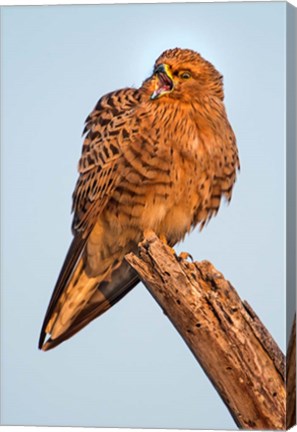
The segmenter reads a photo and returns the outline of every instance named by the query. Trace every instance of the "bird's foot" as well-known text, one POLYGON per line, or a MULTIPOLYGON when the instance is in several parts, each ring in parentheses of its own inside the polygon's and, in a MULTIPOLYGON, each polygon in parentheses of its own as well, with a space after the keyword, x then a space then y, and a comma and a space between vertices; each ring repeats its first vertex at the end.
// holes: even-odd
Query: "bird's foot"
POLYGON ((194 260, 191 254, 187 252, 182 252, 178 255, 177 259, 178 257, 178 261, 186 260, 190 259, 193 263, 194 261, 194 260))
POLYGON ((162 233, 159 237, 163 244, 164 243, 166 245, 168 245, 167 239, 165 235, 163 234, 162 233))
POLYGON ((155 236, 156 235, 154 231, 150 229, 145 229, 143 235, 144 233, 144 238, 147 239, 149 239, 155 236))
POLYGON ((173 248, 168 244, 166 236, 163 234, 162 233, 159 237, 163 244, 165 244, 169 248, 171 253, 176 256, 176 252, 175 252, 174 248, 173 248))

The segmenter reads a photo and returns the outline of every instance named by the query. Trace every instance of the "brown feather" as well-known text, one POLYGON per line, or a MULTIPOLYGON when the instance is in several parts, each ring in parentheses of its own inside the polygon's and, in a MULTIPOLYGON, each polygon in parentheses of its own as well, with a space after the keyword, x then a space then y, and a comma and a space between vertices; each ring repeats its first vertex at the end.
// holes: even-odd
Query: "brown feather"
POLYGON ((239 163, 235 136, 228 120, 224 104, 224 96, 222 75, 207 61, 194 51, 177 49, 166 51, 156 60, 154 74, 147 79, 139 89, 126 88, 103 96, 86 120, 85 137, 79 165, 79 176, 73 195, 73 232, 75 237, 61 272, 43 324, 39 346, 43 344, 47 332, 51 337, 42 349, 50 349, 67 339, 109 308, 137 283, 136 275, 127 276, 123 260, 126 253, 135 250, 146 229, 153 230, 173 245, 199 224, 200 230, 218 212, 223 198, 230 201, 239 163))
POLYGON ((139 278, 132 268, 124 261, 121 266, 115 271, 111 282, 107 282, 101 285, 98 289, 101 295, 101 299, 99 295, 96 301, 96 294, 91 300, 87 308, 81 311, 69 328, 56 339, 48 339, 42 348, 45 351, 50 350, 71 337, 79 331, 93 320, 98 317, 114 305, 128 293, 139 282, 139 278))
POLYGON ((45 316, 40 335, 38 347, 41 348, 46 336, 46 328, 58 301, 66 285, 68 280, 71 276, 76 264, 80 257, 87 238, 83 239, 81 235, 79 234, 74 237, 70 246, 60 273, 54 290, 45 316))

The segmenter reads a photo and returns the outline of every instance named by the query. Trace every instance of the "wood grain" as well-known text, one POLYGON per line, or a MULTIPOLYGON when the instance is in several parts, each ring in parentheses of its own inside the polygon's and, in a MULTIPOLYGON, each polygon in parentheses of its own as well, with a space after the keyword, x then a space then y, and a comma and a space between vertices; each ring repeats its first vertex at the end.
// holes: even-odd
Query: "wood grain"
POLYGON ((286 425, 288 429, 296 425, 296 315, 295 315, 288 348, 287 355, 286 381, 287 401, 287 414, 286 425))
POLYGON ((213 265, 207 261, 191 263, 176 256, 168 246, 163 243, 151 231, 139 246, 138 256, 132 253, 126 256, 127 262, 134 268, 145 285, 164 311, 191 350, 225 403, 239 428, 250 429, 270 429, 279 430, 286 428, 286 391, 284 382, 285 364, 284 356, 271 336, 249 305, 241 301, 235 289, 213 265))

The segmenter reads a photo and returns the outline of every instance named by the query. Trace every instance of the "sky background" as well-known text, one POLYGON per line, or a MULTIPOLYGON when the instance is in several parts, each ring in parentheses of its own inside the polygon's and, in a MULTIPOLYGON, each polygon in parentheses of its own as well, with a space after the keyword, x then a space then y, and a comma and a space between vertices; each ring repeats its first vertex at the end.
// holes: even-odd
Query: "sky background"
POLYGON ((189 251, 196 260, 208 259, 232 282, 241 297, 249 302, 284 352, 285 348, 285 181, 285 3, 233 3, 225 4, 110 5, 104 6, 14 7, 2 9, 2 82, 1 193, 2 199, 1 362, 2 423, 10 425, 47 425, 225 429, 236 428, 231 416, 185 344, 146 289, 140 284, 117 305, 74 337, 54 350, 46 353, 37 350, 39 332, 52 291, 71 239, 71 196, 77 176, 76 168, 81 149, 83 122, 101 95, 124 86, 139 86, 152 71, 153 63, 163 50, 177 46, 196 50, 213 63, 224 76, 227 112, 237 138, 242 168, 230 206, 224 206, 203 232, 195 231, 176 249, 189 251))

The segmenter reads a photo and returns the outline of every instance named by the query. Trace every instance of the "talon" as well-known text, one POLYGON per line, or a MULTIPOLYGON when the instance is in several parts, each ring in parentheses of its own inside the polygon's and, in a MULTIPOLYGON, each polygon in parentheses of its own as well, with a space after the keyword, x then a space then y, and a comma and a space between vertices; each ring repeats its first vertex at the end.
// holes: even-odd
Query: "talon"
POLYGON ((180 261, 190 259, 193 263, 194 261, 194 260, 191 254, 187 252, 181 252, 178 256, 178 260, 180 261))
POLYGON ((155 236, 155 232, 154 231, 150 229, 146 229, 146 231, 145 229, 143 235, 145 239, 148 239, 154 236, 155 236))
POLYGON ((168 243, 165 235, 163 234, 161 234, 160 237, 159 237, 163 244, 164 243, 166 245, 168 245, 168 243))
POLYGON ((174 249, 168 244, 166 236, 163 234, 162 233, 159 237, 163 244, 169 248, 171 253, 173 254, 171 255, 176 255, 176 253, 174 249))

